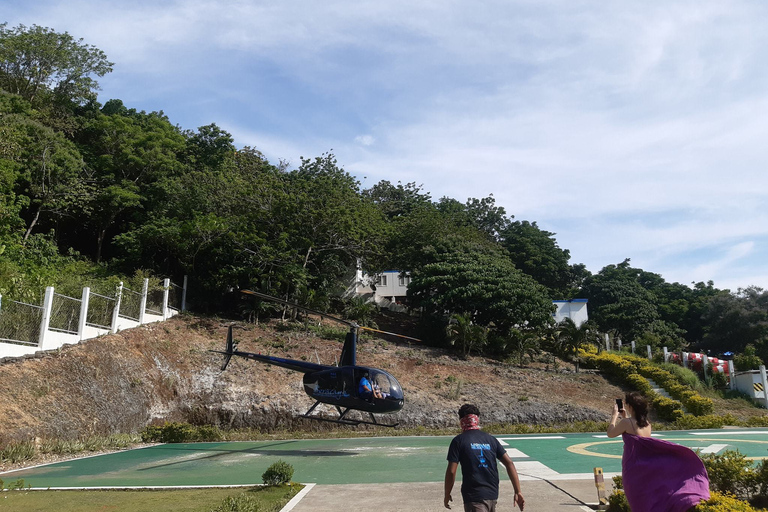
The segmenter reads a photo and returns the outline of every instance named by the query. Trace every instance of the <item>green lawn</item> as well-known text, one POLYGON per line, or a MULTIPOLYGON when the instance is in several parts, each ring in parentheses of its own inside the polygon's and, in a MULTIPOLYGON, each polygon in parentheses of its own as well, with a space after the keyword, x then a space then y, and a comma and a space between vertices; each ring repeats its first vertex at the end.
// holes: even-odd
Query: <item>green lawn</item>
MULTIPOLYGON (((180 512, 209 512, 222 505, 227 498, 247 496, 259 504, 258 510, 265 512, 279 511, 303 486, 295 484, 291 487, 287 486, 224 489, 218 488, 176 490, 133 490, 117 491, 113 490, 95 491, 7 491, 0 493, 0 511, 17 512, 132 512, 155 511, 180 512)), ((225 510, 238 510, 235 508, 228 508, 225 510)))

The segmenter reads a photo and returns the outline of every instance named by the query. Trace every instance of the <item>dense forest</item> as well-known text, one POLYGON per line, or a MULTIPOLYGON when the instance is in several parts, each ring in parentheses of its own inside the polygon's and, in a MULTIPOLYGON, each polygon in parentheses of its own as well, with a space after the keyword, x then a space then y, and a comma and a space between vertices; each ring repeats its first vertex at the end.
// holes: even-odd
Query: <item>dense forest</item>
MULTIPOLYGON (((582 264, 571 264, 569 250, 559 247, 554 234, 541 229, 535 221, 517 220, 490 197, 462 200, 446 197, 435 199, 419 184, 382 181, 366 189, 329 153, 302 160, 296 168, 268 161, 258 149, 238 146, 231 135, 214 123, 191 130, 175 125, 164 113, 139 111, 116 99, 97 102, 98 80, 114 66, 100 49, 51 28, 1 25, 0 30, 0 294, 16 300, 38 301, 44 286, 74 287, 145 275, 190 277, 190 299, 197 312, 216 312, 242 305, 233 290, 251 288, 286 297, 317 309, 343 309, 339 296, 356 264, 370 274, 394 268, 410 274, 409 305, 418 308, 436 343, 452 343, 465 353, 474 350, 502 356, 526 354, 544 345, 565 354, 603 334, 640 344, 741 352, 750 344, 761 358, 768 358, 768 292, 753 287, 734 292, 714 288, 712 282, 688 285, 666 282, 660 275, 630 266, 629 258, 592 274, 582 264), (588 298, 590 322, 582 326, 552 326, 552 299, 588 298)), ((345 304, 350 315, 365 309, 365 305, 345 304)))

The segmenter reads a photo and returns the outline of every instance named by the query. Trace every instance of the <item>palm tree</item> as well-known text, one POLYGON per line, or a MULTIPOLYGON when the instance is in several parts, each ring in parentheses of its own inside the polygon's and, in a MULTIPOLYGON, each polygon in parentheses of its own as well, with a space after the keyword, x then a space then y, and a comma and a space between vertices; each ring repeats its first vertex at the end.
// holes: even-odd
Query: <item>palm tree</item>
POLYGON ((578 361, 576 357, 579 349, 586 344, 595 343, 599 345, 599 333, 594 325, 588 321, 577 326, 573 320, 569 318, 565 318, 557 326, 552 342, 557 355, 574 363, 576 371, 578 371, 578 361))
POLYGON ((472 349, 481 349, 487 342, 487 335, 488 331, 485 327, 473 324, 470 313, 453 314, 446 329, 446 334, 450 342, 454 346, 458 344, 463 358, 467 358, 472 349))

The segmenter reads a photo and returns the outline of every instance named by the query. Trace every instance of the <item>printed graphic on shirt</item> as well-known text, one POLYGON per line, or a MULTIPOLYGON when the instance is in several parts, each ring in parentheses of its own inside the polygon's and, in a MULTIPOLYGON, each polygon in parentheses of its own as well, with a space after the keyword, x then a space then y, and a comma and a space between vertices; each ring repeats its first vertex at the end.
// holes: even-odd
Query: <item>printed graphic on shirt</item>
POLYGON ((484 450, 488 451, 492 450, 490 444, 486 443, 471 443, 470 446, 472 450, 480 453, 476 455, 479 461, 479 467, 488 468, 487 460, 484 454, 484 450))

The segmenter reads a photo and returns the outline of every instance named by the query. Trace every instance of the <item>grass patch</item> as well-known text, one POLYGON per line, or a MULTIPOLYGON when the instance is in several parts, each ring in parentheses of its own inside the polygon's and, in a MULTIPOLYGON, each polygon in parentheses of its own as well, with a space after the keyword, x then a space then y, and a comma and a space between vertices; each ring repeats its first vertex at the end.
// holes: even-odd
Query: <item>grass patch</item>
POLYGON ((195 512, 255 510, 262 512, 278 512, 303 486, 297 484, 292 485, 259 487, 246 490, 213 488, 185 490, 68 491, 18 491, 6 492, 0 500, 0 510, 34 512, 47 512, 54 509, 58 512, 92 512, 108 510, 112 512, 134 512, 152 510, 171 512, 195 512))

